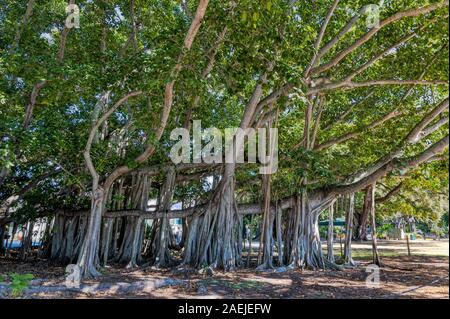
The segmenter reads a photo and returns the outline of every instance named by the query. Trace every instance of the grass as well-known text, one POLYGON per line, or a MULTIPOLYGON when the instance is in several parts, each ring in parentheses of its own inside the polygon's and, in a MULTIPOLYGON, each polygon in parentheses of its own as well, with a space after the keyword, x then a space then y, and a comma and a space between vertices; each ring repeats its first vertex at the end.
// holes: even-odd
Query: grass
MULTIPOLYGON (((366 260, 371 260, 373 257, 373 253, 371 249, 359 249, 357 250, 352 250, 352 257, 353 259, 366 260)), ((379 251, 380 258, 381 257, 399 257, 404 256, 407 254, 401 252, 390 250, 382 250, 384 251, 379 251)))
POLYGON ((109 274, 109 270, 107 268, 103 267, 99 269, 100 274, 105 275, 109 274))
POLYGON ((18 297, 22 295, 24 290, 29 286, 29 282, 34 278, 34 275, 30 273, 24 274, 12 273, 8 276, 10 276, 12 283, 11 281, 12 296, 14 297, 18 297))
MULTIPOLYGON (((355 260, 372 260, 373 256, 372 250, 370 249, 352 249, 352 258, 355 260)), ((379 254, 381 258, 386 257, 390 257, 394 258, 399 257, 403 257, 408 256, 406 252, 398 251, 394 250, 390 250, 382 249, 384 250, 379 250, 379 254)), ((340 249, 334 249, 334 255, 336 259, 337 259, 341 258, 341 254, 340 249)), ((429 256, 427 255, 423 255, 419 253, 415 253, 411 255, 414 256, 429 256)), ((327 253, 326 250, 327 249, 323 249, 325 257, 327 253)), ((441 255, 437 255, 435 256, 439 256, 441 255)))

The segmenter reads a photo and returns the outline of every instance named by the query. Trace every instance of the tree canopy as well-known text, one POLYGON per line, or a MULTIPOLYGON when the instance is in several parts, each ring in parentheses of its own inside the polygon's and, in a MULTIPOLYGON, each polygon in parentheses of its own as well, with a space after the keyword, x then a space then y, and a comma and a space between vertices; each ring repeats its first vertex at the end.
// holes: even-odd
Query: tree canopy
MULTIPOLYGON (((258 128, 271 126, 278 128, 278 170, 265 185, 257 164, 175 165, 176 174, 170 203, 181 202, 186 209, 227 201, 204 214, 210 228, 206 233, 213 243, 217 232, 208 216, 225 216, 221 223, 240 224, 233 205, 240 209, 256 207, 264 214, 273 204, 292 209, 297 196, 309 196, 309 214, 326 209, 338 196, 352 194, 377 182, 377 197, 383 197, 398 186, 399 191, 379 205, 380 215, 392 216, 399 212, 425 220, 441 214, 449 208, 438 204, 448 197, 448 1, 437 0, 361 1, 332 0, 300 1, 272 0, 263 1, 151 0, 111 1, 20 1, 0 0, 0 181, 1 219, 27 220, 42 216, 53 216, 59 212, 90 210, 93 241, 99 241, 99 228, 94 227, 97 192, 111 193, 111 199, 101 203, 99 216, 113 209, 125 196, 113 187, 135 172, 151 171, 151 187, 163 195, 172 163, 168 155, 174 142, 170 137, 172 129, 183 127, 191 129, 193 120, 201 120, 203 128, 258 128), (68 3, 79 6, 79 28, 66 25, 68 3), (221 177, 221 192, 215 191, 208 177, 221 177)), ((232 248, 225 245, 222 252, 205 260, 226 267, 231 265, 232 248)), ((159 210, 164 202, 164 196, 159 195, 159 210)))

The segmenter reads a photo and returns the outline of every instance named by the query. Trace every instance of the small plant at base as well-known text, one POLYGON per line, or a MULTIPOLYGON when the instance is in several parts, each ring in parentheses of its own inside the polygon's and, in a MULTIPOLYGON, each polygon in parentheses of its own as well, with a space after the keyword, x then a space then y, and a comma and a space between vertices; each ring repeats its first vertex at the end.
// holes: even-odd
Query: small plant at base
POLYGON ((30 281, 34 278, 34 275, 30 273, 24 274, 12 273, 10 275, 12 283, 11 284, 12 292, 12 296, 15 297, 19 297, 28 286, 30 281))
POLYGON ((210 274, 210 269, 208 265, 209 264, 204 263, 200 269, 199 272, 201 274, 204 276, 208 276, 206 275, 210 274))
POLYGON ((107 268, 103 267, 98 271, 103 275, 107 275, 109 272, 109 270, 107 268))

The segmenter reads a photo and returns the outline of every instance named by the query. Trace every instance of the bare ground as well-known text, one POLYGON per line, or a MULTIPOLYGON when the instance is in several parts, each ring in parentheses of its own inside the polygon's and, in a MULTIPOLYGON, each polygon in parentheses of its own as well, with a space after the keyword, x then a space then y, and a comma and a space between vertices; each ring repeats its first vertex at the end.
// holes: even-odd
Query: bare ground
MULTIPOLYGON (((121 286, 125 283, 130 283, 153 279, 173 278, 182 281, 181 285, 165 287, 146 292, 138 291, 122 294, 110 292, 82 293, 67 291, 34 294, 24 296, 28 298, 186 298, 235 298, 239 299, 252 298, 315 298, 449 298, 449 272, 448 241, 416 241, 412 243, 412 257, 408 257, 405 243, 400 241, 382 241, 380 245, 384 266, 380 272, 380 285, 370 289, 366 285, 366 266, 371 263, 370 256, 370 246, 366 247, 368 243, 354 243, 354 249, 358 267, 341 271, 289 270, 285 272, 257 272, 251 269, 244 269, 229 273, 216 272, 211 276, 185 271, 145 269, 129 270, 114 266, 103 269, 104 274, 99 280, 85 282, 90 285, 101 283, 121 286)), ((0 259, 0 279, 11 273, 33 273, 36 278, 45 278, 44 285, 62 285, 64 281, 64 267, 50 265, 47 261, 18 262, 14 260, 0 259)))

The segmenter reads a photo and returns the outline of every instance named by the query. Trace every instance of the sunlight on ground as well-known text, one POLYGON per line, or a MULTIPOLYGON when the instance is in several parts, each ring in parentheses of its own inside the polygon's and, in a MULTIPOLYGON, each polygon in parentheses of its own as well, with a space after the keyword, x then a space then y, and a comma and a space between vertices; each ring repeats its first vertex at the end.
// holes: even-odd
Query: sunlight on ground
MULTIPOLYGON (((412 255, 437 256, 449 256, 449 239, 441 240, 431 240, 418 240, 410 241, 410 249, 412 255)), ((381 255, 388 256, 398 256, 407 255, 408 250, 406 240, 378 240, 378 247, 381 255)), ((363 257, 369 253, 371 256, 372 246, 371 240, 367 242, 352 242, 352 250, 356 257, 363 257)), ((336 254, 340 254, 340 244, 335 242, 333 247, 336 254)), ((326 241, 323 245, 323 247, 326 251, 326 241)))

